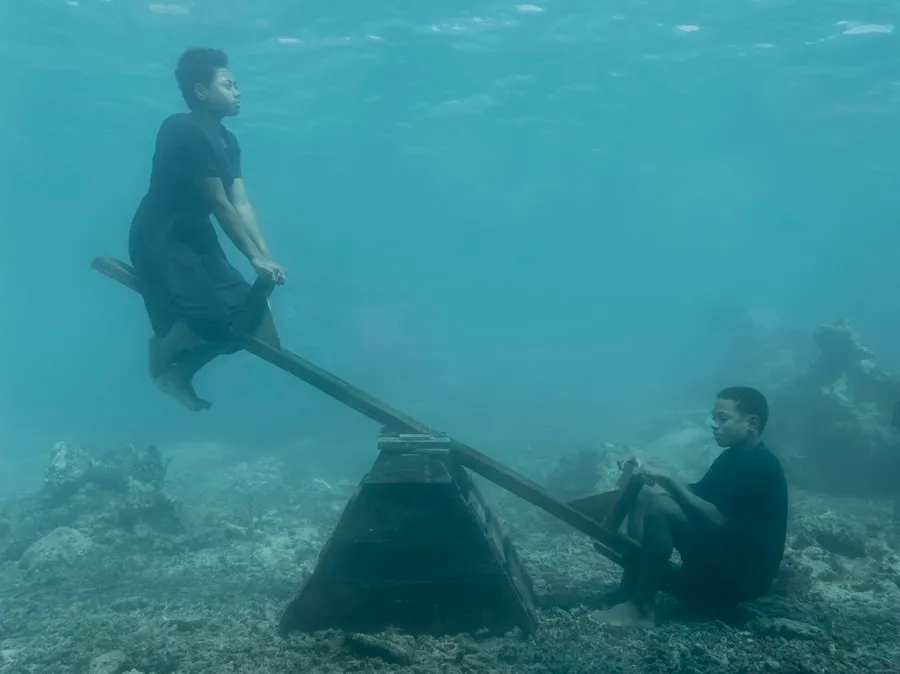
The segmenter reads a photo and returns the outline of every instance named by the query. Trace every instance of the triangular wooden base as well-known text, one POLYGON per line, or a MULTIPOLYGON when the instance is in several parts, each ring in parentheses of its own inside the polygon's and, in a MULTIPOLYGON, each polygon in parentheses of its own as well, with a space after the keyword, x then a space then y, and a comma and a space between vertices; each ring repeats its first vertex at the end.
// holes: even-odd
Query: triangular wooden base
POLYGON ((408 450, 416 442, 403 441, 383 450, 345 509, 334 532, 320 553, 315 570, 283 613, 278 630, 282 633, 331 629, 370 633, 393 627, 409 633, 447 634, 485 630, 497 634, 518 626, 528 634, 537 627, 531 581, 467 472, 434 446, 433 437, 408 450))

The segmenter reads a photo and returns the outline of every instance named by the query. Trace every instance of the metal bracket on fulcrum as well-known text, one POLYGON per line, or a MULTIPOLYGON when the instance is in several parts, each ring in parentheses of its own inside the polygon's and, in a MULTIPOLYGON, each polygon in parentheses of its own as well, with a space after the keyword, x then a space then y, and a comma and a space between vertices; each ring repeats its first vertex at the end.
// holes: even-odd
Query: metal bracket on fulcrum
POLYGON ((451 447, 451 439, 444 434, 405 433, 383 429, 378 438, 378 450, 384 452, 406 452, 429 453, 447 454, 451 447))

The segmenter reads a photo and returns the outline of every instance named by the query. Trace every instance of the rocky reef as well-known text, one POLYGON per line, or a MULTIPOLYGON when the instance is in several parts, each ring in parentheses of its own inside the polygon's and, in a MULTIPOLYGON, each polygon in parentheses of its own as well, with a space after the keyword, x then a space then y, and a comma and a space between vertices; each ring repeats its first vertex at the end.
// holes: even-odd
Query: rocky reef
POLYGON ((142 451, 130 446, 94 458, 78 445, 60 442, 53 446, 45 473, 42 491, 33 498, 7 504, 0 513, 0 561, 18 563, 23 569, 34 569, 53 564, 59 559, 73 563, 102 564, 106 548, 120 538, 129 534, 150 542, 155 535, 171 535, 183 532, 178 502, 163 492, 168 464, 153 446, 142 451))
MULTIPOLYGON (((158 451, 129 448, 95 457, 72 444, 59 444, 52 450, 43 490, 33 498, 7 505, 2 515, 0 581, 0 674, 156 674, 305 672, 310 674, 356 672, 535 674, 617 672, 740 674, 764 672, 889 674, 900 667, 896 635, 900 626, 900 536, 891 521, 889 504, 794 492, 789 551, 772 596, 746 606, 743 614, 728 622, 683 614, 677 605, 664 601, 661 626, 648 632, 613 629, 596 621, 597 599, 618 578, 618 569, 594 552, 589 539, 566 527, 548 527, 541 511, 487 484, 481 486, 534 581, 539 609, 539 631, 529 639, 514 631, 502 638, 475 634, 436 638, 388 631, 370 636, 333 631, 277 637, 278 617, 312 567, 358 480, 308 473, 296 457, 253 454, 227 463, 213 447, 181 446, 167 449, 177 459, 170 466, 158 451)), ((603 488, 615 479, 618 461, 634 448, 600 443, 562 462, 554 458, 513 462, 515 468, 561 491, 603 488)), ((668 456, 673 469, 692 474, 704 462, 702 457, 668 456)))
POLYGON ((900 400, 900 380, 880 368, 872 352, 862 344, 856 331, 846 323, 821 326, 811 335, 818 352, 808 369, 772 392, 769 397, 772 411, 768 435, 774 448, 780 453, 793 484, 828 493, 873 496, 900 496, 900 431, 892 425, 893 409, 900 400))

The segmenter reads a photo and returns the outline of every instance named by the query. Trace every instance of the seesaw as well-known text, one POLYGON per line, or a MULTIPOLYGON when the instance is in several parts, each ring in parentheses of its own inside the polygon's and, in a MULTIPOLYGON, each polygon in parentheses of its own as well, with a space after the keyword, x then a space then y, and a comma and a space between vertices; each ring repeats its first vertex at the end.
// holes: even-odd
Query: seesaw
MULTIPOLYGON (((336 629, 360 632, 378 632, 390 626, 413 633, 501 632, 517 626, 528 634, 538 627, 532 583, 520 559, 466 469, 512 493, 592 538, 596 551, 623 568, 634 563, 639 544, 617 531, 641 490, 642 482, 624 474, 618 497, 601 522, 553 496, 541 486, 460 441, 432 429, 290 351, 249 336, 240 339, 241 347, 383 426, 378 439, 379 456, 344 509, 336 528, 320 552, 315 568, 280 617, 279 633, 336 629)), ((112 257, 97 257, 92 268, 140 294, 140 281, 130 266, 112 257)), ((670 563, 664 590, 679 597, 678 567, 670 563)))

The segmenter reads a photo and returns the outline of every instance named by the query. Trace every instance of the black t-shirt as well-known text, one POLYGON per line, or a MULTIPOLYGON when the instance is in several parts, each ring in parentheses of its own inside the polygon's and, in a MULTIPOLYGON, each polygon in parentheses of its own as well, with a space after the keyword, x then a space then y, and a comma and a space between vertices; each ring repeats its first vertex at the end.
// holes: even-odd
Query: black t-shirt
POLYGON ((785 545, 788 509, 787 482, 781 463, 762 442, 750 450, 730 448, 722 452, 699 482, 691 486, 692 491, 702 499, 715 505, 726 521, 725 540, 733 554, 729 556, 750 592, 761 595, 768 590, 782 560, 785 545))
POLYGON ((200 253, 206 252, 217 244, 216 233, 209 219, 211 209, 198 184, 199 180, 205 178, 220 178, 228 191, 235 179, 241 178, 241 153, 237 138, 220 123, 212 122, 192 113, 176 113, 163 120, 157 136, 149 190, 136 217, 133 227, 139 230, 147 228, 146 234, 157 235, 168 232, 200 253))

